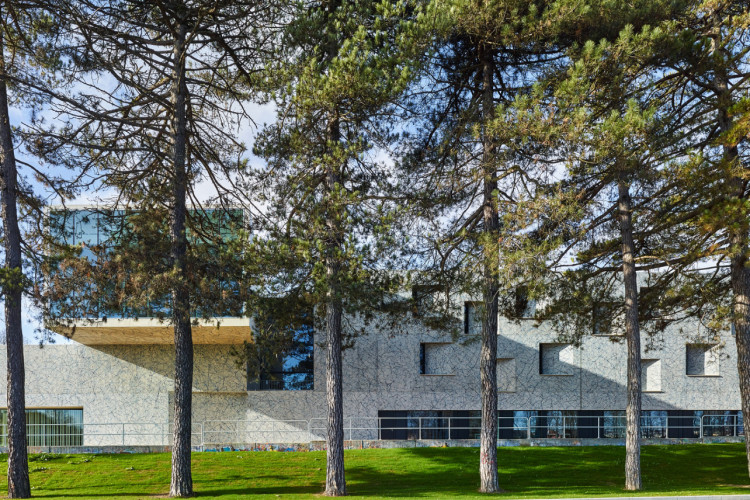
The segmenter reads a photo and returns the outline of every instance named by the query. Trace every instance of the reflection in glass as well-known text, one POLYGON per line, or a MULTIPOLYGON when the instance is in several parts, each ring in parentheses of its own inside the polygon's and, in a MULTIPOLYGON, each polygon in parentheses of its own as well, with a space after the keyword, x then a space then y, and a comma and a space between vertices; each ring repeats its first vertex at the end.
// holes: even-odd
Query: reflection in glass
MULTIPOLYGON (((26 409, 27 442, 28 446, 83 446, 83 409, 26 409)), ((7 446, 7 409, 0 409, 0 446, 7 446)))

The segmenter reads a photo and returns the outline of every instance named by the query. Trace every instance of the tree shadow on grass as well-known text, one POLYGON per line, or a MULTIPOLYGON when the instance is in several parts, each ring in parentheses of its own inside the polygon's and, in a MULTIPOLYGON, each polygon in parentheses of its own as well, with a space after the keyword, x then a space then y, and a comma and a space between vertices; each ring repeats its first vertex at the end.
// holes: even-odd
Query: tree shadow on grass
POLYGON ((290 495, 294 494, 299 495, 303 495, 307 494, 311 495, 320 494, 324 489, 324 485, 322 484, 316 487, 304 486, 286 486, 272 487, 224 488, 208 489, 202 488, 194 493, 196 497, 220 497, 230 495, 239 495, 243 496, 248 495, 290 495))
MULTIPOLYGON (((232 495, 242 496, 251 495, 276 495, 293 494, 300 495, 309 494, 313 495, 323 492, 323 485, 314 487, 308 486, 289 486, 267 487, 228 487, 222 488, 218 484, 216 488, 201 486, 195 493, 195 497, 211 498, 232 495)), ((60 490, 50 490, 43 492, 33 491, 35 498, 43 498, 47 497, 58 498, 133 498, 141 499, 158 498, 168 498, 168 492, 157 493, 141 492, 112 492, 103 485, 101 493, 90 491, 85 493, 75 492, 60 493, 60 490)))
MULTIPOLYGON (((500 486, 510 495, 535 497, 621 495, 626 494, 624 487, 624 468, 625 448, 620 446, 597 447, 533 448, 500 448, 498 456, 500 486)), ((447 497, 475 494, 479 485, 478 472, 479 450, 475 448, 451 449, 421 448, 400 449, 394 462, 398 463, 401 456, 404 464, 413 464, 410 468, 383 470, 385 468, 349 462, 347 473, 350 494, 366 496, 380 495, 410 497, 447 497)), ((644 482, 643 493, 667 493, 691 491, 698 493, 723 492, 741 492, 749 484, 743 447, 734 445, 698 445, 647 446, 643 448, 642 466, 644 482)))
MULTIPOLYGON (((479 497, 478 488, 479 449, 474 448, 409 448, 411 449, 346 451, 347 490, 351 496, 367 497, 436 498, 479 497)), ((563 496, 607 496, 629 494, 623 490, 625 448, 617 446, 606 447, 557 448, 500 448, 498 456, 500 486, 507 492, 504 496, 546 497, 563 496)), ((643 494, 672 494, 747 493, 748 479, 743 444, 735 445, 697 445, 647 446, 643 448, 642 463, 644 486, 643 494)), ((197 497, 268 495, 319 495, 324 487, 324 471, 316 461, 300 461, 291 469, 280 463, 249 462, 240 469, 219 469, 194 476, 197 497)), ((111 492, 112 484, 97 481, 95 485, 39 491, 36 495, 78 498, 87 497, 153 498, 159 495, 129 491, 111 492)), ((130 483, 129 488, 140 489, 138 485, 130 483)))

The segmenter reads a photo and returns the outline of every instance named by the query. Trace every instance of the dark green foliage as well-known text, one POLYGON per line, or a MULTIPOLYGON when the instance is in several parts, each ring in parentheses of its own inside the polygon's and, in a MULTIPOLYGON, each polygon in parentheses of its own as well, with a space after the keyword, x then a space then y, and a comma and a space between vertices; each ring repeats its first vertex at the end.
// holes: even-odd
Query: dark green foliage
MULTIPOLYGON (((286 55, 268 71, 269 92, 279 108, 278 121, 266 127, 255 145, 255 153, 267 159, 269 166, 256 170, 253 194, 258 204, 266 207, 265 215, 257 220, 258 234, 250 250, 252 271, 248 274, 262 278, 260 286, 271 296, 293 296, 308 304, 325 304, 332 285, 325 266, 335 261, 337 268, 335 295, 342 301, 344 312, 370 320, 374 311, 394 308, 402 277, 393 271, 400 267, 393 232, 397 207, 384 196, 391 174, 385 162, 375 158, 389 143, 395 115, 391 105, 412 76, 408 59, 403 55, 410 26, 403 7, 384 2, 367 2, 358 4, 320 5, 296 16, 286 31, 282 49, 286 55), (325 178, 335 171, 336 181, 328 186, 325 178)), ((356 336, 362 328, 346 328, 346 334, 356 336)), ((315 311, 319 318, 325 311, 321 308, 315 311)))
MULTIPOLYGON (((91 209, 77 210, 51 210, 49 219, 50 237, 48 243, 50 252, 44 264, 50 310, 48 317, 49 326, 70 327, 71 320, 83 319, 154 317, 166 321, 171 314, 170 289, 173 276, 169 258, 169 235, 167 210, 154 205, 140 211, 91 209)), ((187 279, 191 293, 192 317, 210 319, 224 316, 239 317, 244 316, 248 289, 242 284, 244 259, 241 240, 246 234, 244 212, 238 209, 205 208, 201 210, 191 210, 188 227, 187 279)))

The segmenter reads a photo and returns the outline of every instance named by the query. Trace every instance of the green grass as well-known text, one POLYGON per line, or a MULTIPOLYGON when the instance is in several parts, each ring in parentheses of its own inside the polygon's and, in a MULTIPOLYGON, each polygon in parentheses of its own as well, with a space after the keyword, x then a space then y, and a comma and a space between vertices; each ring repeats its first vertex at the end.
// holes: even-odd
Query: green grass
MULTIPOLYGON (((443 498, 458 499, 487 497, 477 493, 479 452, 476 448, 414 448, 385 450, 354 450, 346 452, 346 474, 349 494, 356 498, 443 498)), ((506 491, 504 498, 518 497, 522 498, 631 495, 622 489, 623 479, 624 447, 602 447, 530 448, 500 448, 499 453, 500 484, 506 491)), ((193 477, 198 497, 247 498, 316 498, 323 489, 325 469, 325 454, 321 452, 210 452, 193 454, 193 477)), ((32 455, 29 466, 34 497, 50 498, 102 498, 106 497, 147 498, 168 493, 170 454, 119 454, 115 455, 32 455)), ((642 459, 644 495, 692 495, 750 493, 743 444, 644 446, 642 459)), ((5 478, 4 464, 0 473, 5 478)))

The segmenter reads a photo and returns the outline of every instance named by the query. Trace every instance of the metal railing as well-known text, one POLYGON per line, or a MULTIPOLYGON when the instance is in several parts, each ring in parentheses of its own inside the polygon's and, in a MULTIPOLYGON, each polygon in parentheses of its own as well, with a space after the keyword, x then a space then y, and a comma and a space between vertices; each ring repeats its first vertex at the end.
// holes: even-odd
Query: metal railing
MULTIPOLYGON (((481 420, 476 417, 353 417, 344 419, 344 440, 432 440, 479 439, 481 420)), ((626 429, 625 416, 578 415, 574 416, 557 416, 498 417, 498 439, 529 439, 624 438, 626 429)), ((308 420, 281 421, 277 420, 243 421, 221 421, 221 427, 217 427, 217 422, 203 422, 206 430, 205 444, 257 443, 262 442, 303 442, 324 440, 327 432, 327 418, 312 418, 308 420)), ((704 415, 700 417, 684 416, 642 416, 641 429, 644 438, 697 438, 717 436, 741 436, 743 431, 741 420, 735 415, 704 415)))
MULTIPOLYGON (((237 447, 258 443, 304 443, 325 440, 328 421, 324 418, 312 418, 305 420, 213 420, 194 423, 191 436, 194 449, 209 449, 221 447, 237 447)), ((27 441, 30 446, 76 446, 93 447, 116 446, 168 446, 172 444, 172 423, 137 423, 27 424, 27 441)), ((434 440, 479 439, 481 421, 478 417, 353 417, 344 419, 344 440, 434 440)), ((498 439, 548 439, 625 438, 625 416, 583 415, 536 415, 498 418, 498 439)), ((673 416, 644 416, 640 419, 643 438, 681 438, 736 437, 744 435, 741 417, 734 415, 673 416)), ((0 437, 8 433, 4 425, 0 425, 0 437)))
POLYGON ((711 437, 731 437, 742 436, 744 432, 744 425, 739 415, 704 415, 701 417, 700 438, 711 437))
POLYGON ((310 420, 269 420, 215 420, 203 422, 202 427, 201 446, 205 447, 218 446, 231 446, 262 442, 292 442, 297 443, 313 441, 317 438, 310 433, 310 420))
MULTIPOLYGON (((76 424, 54 423, 43 423, 27 424, 27 446, 52 447, 56 446, 69 447, 84 446, 88 447, 113 446, 168 446, 172 444, 173 423, 159 423, 132 422, 128 423, 108 423, 102 424, 90 423, 76 424)), ((191 440, 194 447, 202 447, 203 423, 194 423, 192 427, 191 440)), ((5 446, 6 442, 7 429, 6 425, 0 425, 0 445, 5 446)))

